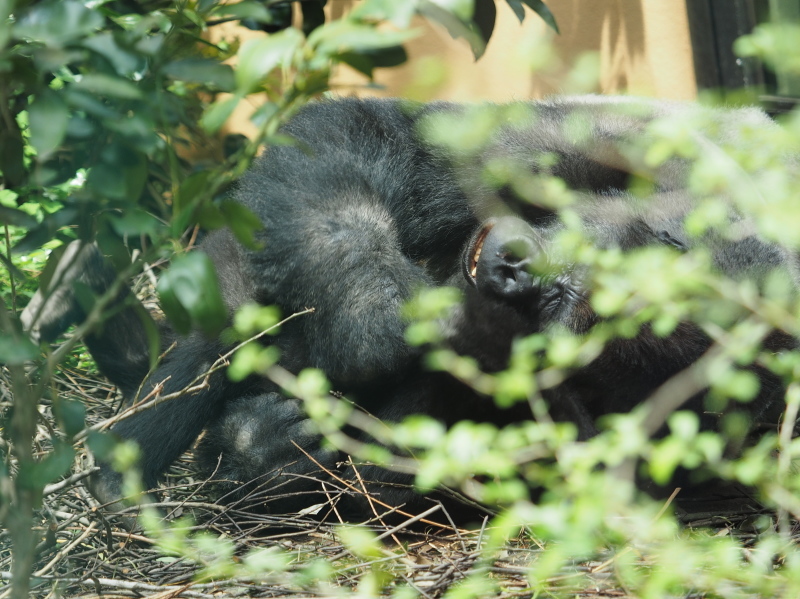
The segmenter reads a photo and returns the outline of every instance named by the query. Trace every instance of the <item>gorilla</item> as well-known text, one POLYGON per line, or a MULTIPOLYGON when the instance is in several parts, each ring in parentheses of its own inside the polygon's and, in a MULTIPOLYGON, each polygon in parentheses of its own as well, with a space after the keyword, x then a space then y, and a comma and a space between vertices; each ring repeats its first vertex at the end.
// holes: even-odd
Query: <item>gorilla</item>
MULTIPOLYGON (((504 409, 451 375, 426 369, 423 349, 408 345, 401 309, 420 288, 448 285, 460 289, 464 299, 440 323, 444 344, 491 373, 506 368, 514 339, 560 327, 581 335, 601 320, 593 311, 581 266, 560 263, 552 257, 552 241, 565 227, 556 211, 522 193, 512 182, 483 176, 499 166, 528 174, 560 177, 578 199, 576 209, 588 237, 598 247, 629 251, 656 244, 682 253, 705 247, 722 273, 735 279, 763 279, 774 270, 782 271, 794 290, 789 253, 751 232, 734 238, 713 234, 697 237, 687 233, 683 220, 694 204, 689 188, 690 161, 674 157, 657 168, 647 168, 634 146, 655 118, 697 110, 688 104, 588 96, 484 107, 488 131, 472 151, 436 142, 436 129, 470 121, 471 108, 446 102, 420 105, 397 100, 328 99, 306 106, 282 128, 296 143, 269 147, 237 185, 236 199, 262 219, 261 249, 244 249, 227 230, 210 233, 199 246, 215 264, 224 300, 230 314, 247 302, 279 306, 286 316, 313 306, 314 313, 288 321, 271 341, 280 349, 280 365, 294 373, 311 366, 322 370, 335 388, 378 419, 393 422, 413 414, 427 414, 449 425, 464 419, 504 425, 531 419, 527 404, 504 409), (648 179, 651 199, 644 203, 626 190, 633 179, 648 179)), ((203 433, 198 452, 207 468, 232 489, 257 489, 270 510, 295 512, 320 500, 319 478, 330 481, 330 473, 354 481, 338 453, 320 445, 298 400, 285 396, 274 383, 255 376, 234 383, 222 372, 213 374, 204 388, 145 410, 114 425, 113 432, 140 445, 144 483, 152 489, 168 466, 203 433)), ((632 410, 669 379, 698 360, 713 343, 700 327, 686 321, 662 338, 645 325, 635 337, 612 339, 597 357, 544 394, 552 419, 575 423, 580 440, 595 435, 598 416, 632 410)), ((178 392, 204 372, 231 346, 195 331, 182 337, 165 329, 162 345, 176 344, 151 374, 148 347, 135 298, 125 289, 117 299, 115 314, 85 340, 99 367, 127 399, 178 392)), ((115 277, 94 245, 75 242, 62 259, 50 288, 40 290, 22 316, 28 330, 48 341, 85 315, 71 290, 73 281, 80 281, 99 294, 115 277)), ((409 476, 366 464, 357 473, 387 504, 417 507, 424 499, 412 490, 409 476)), ((716 110, 713 125, 696 134, 710 149, 726 143, 747 144, 737 137, 738 125, 774 126, 756 109, 716 110)), ((742 408, 753 421, 783 403, 784 382, 767 370, 753 366, 761 382, 757 398, 742 408)), ((90 486, 100 501, 113 502, 121 498, 120 476, 105 464, 90 486)), ((705 429, 717 427, 717 418, 705 412, 703 391, 690 398, 684 406, 697 412, 705 429)), ((796 346, 793 337, 777 331, 764 341, 772 352, 796 346)), ((345 498, 342 505, 354 515, 364 512, 362 500, 345 498)), ((731 208, 730 221, 747 221, 731 208)))

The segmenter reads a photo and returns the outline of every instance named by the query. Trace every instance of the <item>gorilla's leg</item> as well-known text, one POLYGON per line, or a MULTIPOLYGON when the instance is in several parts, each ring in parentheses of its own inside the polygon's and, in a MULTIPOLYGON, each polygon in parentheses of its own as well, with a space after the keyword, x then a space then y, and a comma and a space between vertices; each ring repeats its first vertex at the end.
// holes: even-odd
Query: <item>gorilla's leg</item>
MULTIPOLYGON (((149 488, 155 486, 159 477, 180 454, 190 447, 205 427, 219 417, 225 403, 238 397, 258 395, 264 391, 264 383, 251 377, 241 382, 233 382, 228 379, 220 358, 231 349, 231 345, 195 332, 178 339, 157 369, 143 384, 139 396, 145 398, 152 395, 154 405, 118 423, 112 430, 123 438, 137 443, 141 453, 141 465, 144 482, 149 488)), ((229 231, 210 233, 202 242, 201 248, 213 261, 226 307, 232 312, 243 303, 254 300, 252 280, 243 272, 240 247, 229 231)), ((120 496, 120 476, 105 466, 95 481, 94 493, 105 500, 114 500, 120 496)), ((257 416, 268 421, 273 415, 266 411, 257 416)))
MULTIPOLYGON (((139 395, 144 398, 152 395, 153 405, 116 424, 111 430, 122 438, 136 442, 140 449, 143 481, 148 488, 154 487, 159 477, 180 454, 188 448, 208 423, 219 415, 225 400, 240 393, 240 389, 246 389, 248 383, 234 384, 227 380, 223 370, 204 376, 226 350, 222 344, 195 333, 179 341, 156 371, 145 382, 139 395)), ((102 501, 114 501, 121 496, 121 476, 105 465, 92 483, 93 493, 102 501)))
MULTIPOLYGON (((213 374, 204 383, 203 375, 226 349, 221 344, 196 334, 180 340, 156 371, 145 382, 151 363, 147 331, 142 319, 150 317, 126 286, 112 303, 108 318, 84 339, 101 372, 117 385, 128 402, 153 395, 157 398, 174 394, 178 395, 119 422, 112 430, 122 438, 136 441, 142 452, 142 468, 145 485, 155 486, 158 477, 196 438, 209 420, 216 416, 232 384, 220 373, 213 374), (180 397, 180 392, 193 384, 199 388, 180 397)), ((80 301, 78 285, 83 285, 96 295, 104 294, 116 279, 116 273, 94 245, 76 241, 69 245, 56 267, 49 287, 38 291, 23 313, 23 325, 36 337, 50 341, 63 332, 71 323, 83 321, 88 313, 80 301)), ((120 496, 121 477, 105 464, 91 483, 93 493, 102 501, 116 501, 120 496)), ((171 331, 163 330, 162 341, 171 336, 171 331)))

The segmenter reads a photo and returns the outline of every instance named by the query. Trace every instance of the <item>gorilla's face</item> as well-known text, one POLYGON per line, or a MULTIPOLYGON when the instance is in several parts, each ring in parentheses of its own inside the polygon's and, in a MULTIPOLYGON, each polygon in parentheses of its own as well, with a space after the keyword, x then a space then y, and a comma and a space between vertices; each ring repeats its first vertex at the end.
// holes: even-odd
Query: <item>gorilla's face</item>
POLYGON ((462 258, 462 265, 465 278, 481 295, 514 307, 536 320, 542 328, 552 324, 559 324, 576 333, 586 332, 597 319, 588 302, 588 292, 583 288, 575 271, 571 265, 553 262, 547 237, 540 231, 518 217, 508 216, 489 220, 480 227, 465 248, 462 258))

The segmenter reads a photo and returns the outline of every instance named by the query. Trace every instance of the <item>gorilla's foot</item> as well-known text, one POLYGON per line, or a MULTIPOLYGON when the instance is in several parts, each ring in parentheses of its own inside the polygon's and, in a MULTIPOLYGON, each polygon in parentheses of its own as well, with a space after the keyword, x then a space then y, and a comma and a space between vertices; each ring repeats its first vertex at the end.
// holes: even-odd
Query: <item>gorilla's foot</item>
POLYGON ((338 452, 321 446, 321 437, 314 429, 300 402, 272 391, 258 395, 242 397, 228 403, 223 414, 206 432, 198 448, 199 460, 229 494, 229 499, 238 500, 252 494, 263 502, 265 493, 270 496, 265 507, 274 513, 293 513, 325 500, 325 495, 320 496, 321 481, 329 481, 333 473, 337 471, 338 452))
MULTIPOLYGON (((101 508, 107 513, 114 516, 114 520, 127 530, 131 532, 142 532, 142 526, 138 518, 140 506, 123 497, 122 490, 122 475, 103 464, 100 471, 88 478, 85 485, 94 498, 101 504, 101 508)), ((150 495, 143 495, 139 500, 139 504, 144 503, 150 503, 150 495)))

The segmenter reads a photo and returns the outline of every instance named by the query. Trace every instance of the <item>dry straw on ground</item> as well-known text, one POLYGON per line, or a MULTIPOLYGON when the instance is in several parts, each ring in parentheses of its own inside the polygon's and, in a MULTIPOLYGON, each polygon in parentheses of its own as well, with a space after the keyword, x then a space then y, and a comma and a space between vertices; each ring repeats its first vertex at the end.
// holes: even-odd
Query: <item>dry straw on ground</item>
MULTIPOLYGON (((232 596, 283 597, 322 597, 340 593, 343 587, 355 589, 377 565, 385 578, 387 594, 401 584, 410 587, 421 597, 434 598, 475 571, 498 582, 501 597, 531 596, 527 574, 541 549, 523 537, 510 542, 502 552, 490 558, 481 554, 487 531, 419 524, 419 518, 409 517, 393 529, 380 524, 384 508, 375 504, 377 517, 362 524, 375 530, 383 541, 382 558, 366 560, 350 553, 338 539, 335 508, 325 523, 300 514, 268 515, 253 508, 260 503, 257 497, 230 504, 215 503, 214 484, 199 477, 190 451, 172 468, 162 487, 160 509, 171 519, 190 514, 198 528, 232 541, 239 556, 254 548, 276 548, 292 556, 287 570, 267 573, 253 579, 198 580, 201 563, 165 555, 146 534, 130 532, 117 524, 115 517, 104 514, 79 481, 89 471, 84 461, 76 464, 75 473, 66 480, 49 486, 34 528, 39 541, 33 591, 38 597, 59 596, 148 597, 152 598, 232 596), (333 574, 327 581, 316 582, 301 573, 317 560, 323 560, 333 574)), ((99 377, 65 369, 54 381, 59 392, 85 402, 88 426, 111 418, 119 404, 115 391, 99 377)), ((628 595, 616 585, 613 557, 606 561, 576 564, 552 581, 554 591, 571 591, 585 597, 622 597, 628 595)), ((754 513, 750 508, 722 517, 707 511, 696 516, 690 524, 718 526, 721 534, 735 534, 747 542, 746 524, 754 513)), ((44 455, 51 443, 50 407, 44 403, 36 443, 37 450, 44 455)), ((7 533, 0 531, 0 575, 7 581, 12 560, 7 533)), ((6 380, 1 380, 4 409, 8 409, 10 397, 6 380)), ((0 599, 8 593, 0 590, 0 599)), ((321 513, 332 506, 322 506, 321 513)))

